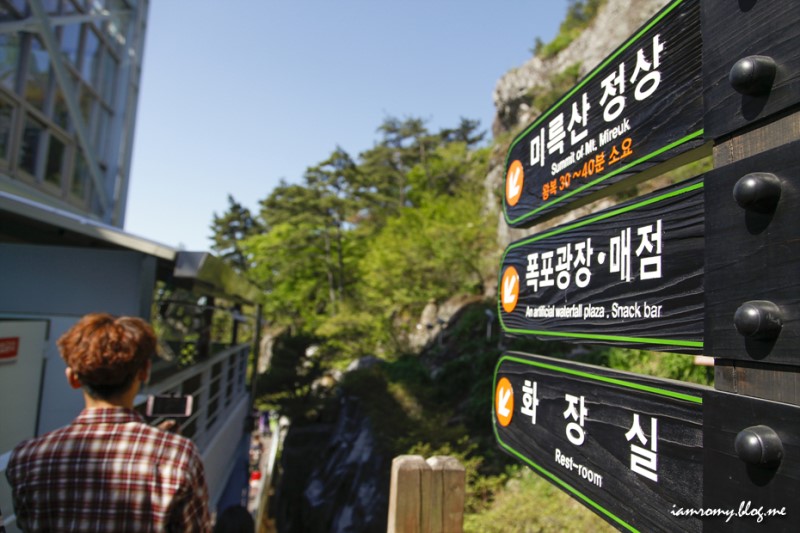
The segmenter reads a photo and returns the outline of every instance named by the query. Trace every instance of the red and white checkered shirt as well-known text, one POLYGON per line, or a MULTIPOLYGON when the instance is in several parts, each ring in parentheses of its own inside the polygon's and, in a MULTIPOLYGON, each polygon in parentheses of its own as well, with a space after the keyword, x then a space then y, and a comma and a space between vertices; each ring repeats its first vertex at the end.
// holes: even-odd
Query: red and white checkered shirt
POLYGON ((20 444, 15 448, 9 461, 6 474, 13 490, 13 501, 18 525, 23 531, 92 532, 152 532, 173 531, 188 532, 207 531, 211 529, 208 507, 208 496, 203 465, 196 447, 189 439, 149 426, 137 412, 123 408, 86 409, 69 425, 20 444))

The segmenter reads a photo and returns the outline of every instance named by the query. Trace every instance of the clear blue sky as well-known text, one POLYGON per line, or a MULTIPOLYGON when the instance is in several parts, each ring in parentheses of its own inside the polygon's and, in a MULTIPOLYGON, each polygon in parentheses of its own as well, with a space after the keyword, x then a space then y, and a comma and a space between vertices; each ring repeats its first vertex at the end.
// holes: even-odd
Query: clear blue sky
POLYGON ((432 131, 457 125, 461 117, 480 120, 482 128, 490 132, 494 111, 491 95, 499 76, 529 60, 536 37, 551 41, 566 13, 568 0, 225 0, 153 0, 150 7, 125 227, 125 231, 171 246, 194 250, 209 250, 212 216, 226 211, 228 193, 257 213, 259 201, 268 195, 281 179, 299 183, 306 168, 321 162, 339 145, 354 158, 378 141, 376 130, 386 117, 421 117, 432 131))

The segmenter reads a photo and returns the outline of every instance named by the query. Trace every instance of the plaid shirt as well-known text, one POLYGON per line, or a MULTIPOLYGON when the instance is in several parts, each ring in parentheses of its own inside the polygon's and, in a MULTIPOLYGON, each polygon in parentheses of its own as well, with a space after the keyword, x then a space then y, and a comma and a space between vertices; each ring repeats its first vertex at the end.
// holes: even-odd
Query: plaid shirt
POLYGON ((69 425, 18 445, 11 455, 6 474, 13 490, 12 494, 18 525, 24 531, 124 532, 207 531, 211 529, 203 464, 194 443, 189 439, 149 426, 136 411, 123 408, 86 409, 69 425))

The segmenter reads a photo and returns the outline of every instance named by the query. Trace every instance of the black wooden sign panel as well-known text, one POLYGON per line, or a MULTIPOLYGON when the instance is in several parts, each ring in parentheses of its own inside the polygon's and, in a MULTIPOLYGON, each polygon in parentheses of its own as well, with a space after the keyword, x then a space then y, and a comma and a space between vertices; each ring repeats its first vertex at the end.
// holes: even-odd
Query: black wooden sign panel
POLYGON ((705 110, 704 126, 706 139, 715 139, 789 107, 800 102, 800 23, 800 3, 796 0, 702 0, 704 104, 705 110), (774 78, 765 91, 757 94, 743 94, 734 90, 729 80, 730 70, 740 60, 753 55, 770 57, 777 67, 774 78))
POLYGON ((501 264, 499 286, 499 318, 504 331, 511 334, 533 335, 543 339, 598 343, 684 353, 701 353, 703 348, 703 256, 704 238, 702 177, 698 177, 543 233, 512 243, 506 250, 501 264))
POLYGON ((800 407, 791 405, 715 391, 707 391, 704 395, 704 485, 703 510, 708 514, 704 519, 705 531, 758 532, 794 532, 798 530, 800 509, 800 407), (779 437, 783 451, 783 458, 779 464, 756 465, 745 462, 736 453, 735 443, 738 433, 748 428, 762 425, 771 428, 779 437))
POLYGON ((702 501, 702 392, 708 388, 543 357, 513 352, 501 357, 495 371, 494 427, 497 440, 502 448, 621 530, 639 531, 701 531, 701 521, 695 517, 679 517, 671 513, 680 508, 698 508, 702 501))
POLYGON ((800 262, 800 225, 797 218, 800 205, 800 142, 794 142, 709 172, 706 179, 706 263, 705 270, 706 326, 705 341, 707 354, 722 358, 800 366, 800 273, 797 266, 800 262), (733 319, 739 308, 749 301, 772 301, 779 309, 783 325, 776 338, 746 337, 738 333, 733 319), (773 174, 780 185, 780 196, 774 208, 756 205, 750 208, 741 208, 734 198, 733 191, 738 181, 751 173, 773 174))
POLYGON ((656 175, 654 167, 702 145, 702 121, 701 38, 698 0, 675 0, 667 6, 514 140, 507 155, 504 212, 506 220, 513 227, 524 227, 607 193, 609 186, 623 180, 642 179, 656 175))

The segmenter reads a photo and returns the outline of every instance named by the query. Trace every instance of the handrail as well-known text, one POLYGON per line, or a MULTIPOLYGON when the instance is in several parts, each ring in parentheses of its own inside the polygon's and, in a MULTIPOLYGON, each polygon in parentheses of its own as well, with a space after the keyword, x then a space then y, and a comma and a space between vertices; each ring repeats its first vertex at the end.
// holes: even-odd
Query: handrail
POLYGON ((249 350, 252 346, 248 343, 241 343, 223 350, 207 359, 199 361, 185 368, 179 369, 169 377, 149 386, 159 385, 158 391, 165 391, 173 388, 178 385, 180 385, 185 381, 187 376, 192 376, 200 373, 220 360, 228 357, 234 352, 239 353, 245 349, 249 350))
POLYGON ((260 465, 261 476, 257 487, 255 500, 256 504, 255 514, 257 531, 265 530, 261 526, 267 523, 270 519, 268 515, 269 507, 269 491, 267 488, 272 484, 273 480, 274 471, 277 459, 283 446, 283 442, 289 427, 289 422, 287 418, 282 417, 279 419, 270 419, 269 425, 272 436, 270 443, 270 447, 266 462, 260 465))

